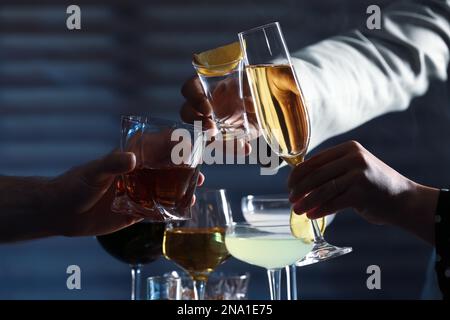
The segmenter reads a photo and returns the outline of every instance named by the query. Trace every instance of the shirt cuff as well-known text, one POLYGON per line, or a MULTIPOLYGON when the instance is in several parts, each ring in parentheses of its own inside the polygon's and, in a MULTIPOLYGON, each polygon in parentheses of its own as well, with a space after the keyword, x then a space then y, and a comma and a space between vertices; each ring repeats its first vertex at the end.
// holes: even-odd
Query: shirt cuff
POLYGON ((437 274, 439 285, 445 300, 449 299, 450 281, 450 235, 449 233, 450 229, 449 225, 450 221, 450 191, 447 189, 441 189, 438 202, 435 218, 435 229, 436 259, 435 269, 437 274))

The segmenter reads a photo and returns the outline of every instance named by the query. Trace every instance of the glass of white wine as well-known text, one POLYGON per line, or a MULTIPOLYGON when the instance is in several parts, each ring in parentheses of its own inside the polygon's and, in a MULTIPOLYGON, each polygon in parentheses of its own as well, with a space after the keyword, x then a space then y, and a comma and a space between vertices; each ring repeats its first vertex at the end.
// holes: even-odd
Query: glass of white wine
MULTIPOLYGON (((308 112, 290 57, 279 23, 275 22, 239 33, 239 38, 244 55, 244 61, 245 69, 255 107, 258 124, 264 138, 273 151, 290 165, 295 166, 303 162, 308 146, 310 138, 310 124, 308 112)), ((305 265, 314 263, 343 255, 351 252, 352 248, 348 247, 340 248, 327 243, 321 233, 320 228, 315 220, 311 220, 314 236, 314 246, 309 254, 296 265, 305 265)), ((295 223, 296 218, 295 214, 291 212, 291 224, 295 223)), ((302 227, 303 223, 299 223, 298 228, 302 227)), ((293 228, 294 234, 298 231, 293 228)))
POLYGON ((176 221, 169 224, 164 233, 163 246, 163 253, 166 258, 171 260, 184 269, 193 280, 194 296, 195 300, 204 300, 205 296, 205 287, 211 272, 228 258, 229 254, 225 245, 225 236, 226 228, 232 224, 232 215, 230 206, 224 189, 216 190, 203 188, 196 191, 196 202, 191 211, 192 219, 184 221, 176 221))

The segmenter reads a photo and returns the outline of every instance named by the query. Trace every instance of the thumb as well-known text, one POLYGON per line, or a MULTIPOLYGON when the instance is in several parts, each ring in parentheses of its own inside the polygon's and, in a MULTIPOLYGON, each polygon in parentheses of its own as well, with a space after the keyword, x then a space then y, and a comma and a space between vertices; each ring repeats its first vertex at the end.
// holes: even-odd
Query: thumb
POLYGON ((85 181, 88 185, 95 187, 100 187, 111 180, 117 175, 125 173, 131 171, 135 168, 136 162, 136 158, 134 153, 130 152, 114 152, 100 159, 92 161, 85 166, 82 174, 85 181))

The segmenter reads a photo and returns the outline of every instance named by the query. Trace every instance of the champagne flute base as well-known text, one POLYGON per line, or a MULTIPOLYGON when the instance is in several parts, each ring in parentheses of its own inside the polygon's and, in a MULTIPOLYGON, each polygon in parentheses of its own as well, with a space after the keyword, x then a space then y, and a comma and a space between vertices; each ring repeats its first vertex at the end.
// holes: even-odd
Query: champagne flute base
POLYGON ((316 243, 311 251, 302 259, 294 264, 299 267, 308 265, 327 260, 335 258, 352 252, 352 247, 340 247, 334 246, 330 244, 325 241, 316 242, 316 243))

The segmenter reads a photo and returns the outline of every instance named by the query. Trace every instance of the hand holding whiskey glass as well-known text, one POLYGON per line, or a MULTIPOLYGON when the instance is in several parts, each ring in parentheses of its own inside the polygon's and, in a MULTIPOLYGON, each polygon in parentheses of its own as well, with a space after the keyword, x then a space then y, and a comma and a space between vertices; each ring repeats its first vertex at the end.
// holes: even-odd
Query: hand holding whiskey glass
POLYGON ((142 217, 148 220, 157 221, 184 220, 190 218, 190 208, 199 176, 199 172, 204 144, 203 132, 201 128, 167 120, 152 118, 131 116, 122 118, 122 132, 121 147, 123 151, 133 152, 136 156, 136 166, 134 170, 122 176, 117 187, 116 198, 113 203, 112 210, 116 212, 129 214, 142 217))

